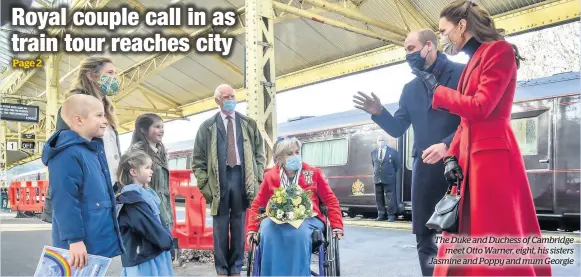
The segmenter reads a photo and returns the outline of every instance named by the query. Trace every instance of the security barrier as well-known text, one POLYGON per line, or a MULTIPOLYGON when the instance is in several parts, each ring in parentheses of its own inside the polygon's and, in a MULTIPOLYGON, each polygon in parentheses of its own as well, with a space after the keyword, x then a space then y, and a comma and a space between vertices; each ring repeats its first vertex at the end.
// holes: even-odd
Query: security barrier
POLYGON ((174 218, 174 225, 172 231, 172 236, 178 239, 178 245, 180 249, 192 249, 213 250, 213 228, 206 225, 206 202, 198 188, 192 184, 191 180, 192 170, 170 170, 170 195, 174 218), (176 196, 180 196, 184 198, 185 202, 185 221, 178 221, 176 209, 176 196))
POLYGON ((16 181, 11 183, 8 192, 8 197, 10 206, 13 211, 27 212, 42 213, 43 211, 44 201, 48 186, 48 180, 41 180, 39 181, 16 181))
MULTIPOLYGON (((209 224, 208 219, 212 219, 205 200, 199 189, 192 182, 193 175, 192 170, 170 170, 170 194, 174 218, 174 225, 172 231, 172 236, 178 239, 178 247, 181 249, 190 249, 213 250, 213 227, 209 224), (185 215, 185 221, 178 221, 178 213, 176 207, 176 196, 184 197, 185 215)), ((248 230, 248 212, 246 212, 245 229, 244 235, 248 230)), ((249 246, 245 245, 247 251, 249 246)))

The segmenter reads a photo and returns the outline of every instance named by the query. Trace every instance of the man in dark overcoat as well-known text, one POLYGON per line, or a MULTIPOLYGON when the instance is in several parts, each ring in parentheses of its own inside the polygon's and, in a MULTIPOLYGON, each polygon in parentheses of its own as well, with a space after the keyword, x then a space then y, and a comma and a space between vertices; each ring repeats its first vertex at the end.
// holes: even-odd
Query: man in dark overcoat
MULTIPOLYGON (((444 170, 443 159, 458 127, 460 119, 457 115, 438 110, 432 109, 431 102, 427 89, 419 78, 415 78, 404 86, 399 102, 399 107, 393 116, 382 106, 379 98, 372 93, 371 97, 360 92, 353 97, 357 108, 364 110, 372 115, 372 120, 393 137, 401 137, 412 124, 414 135, 412 181, 412 224, 413 232, 416 236, 418 256, 423 276, 432 276, 434 266, 429 264, 431 258, 437 256, 437 246, 435 242, 436 231, 428 229, 425 225, 433 213, 436 205, 442 198, 446 192, 448 184, 444 176, 444 170)), ((463 70, 464 65, 449 61, 445 55, 437 50, 438 39, 432 30, 421 30, 409 33, 404 43, 406 54, 406 60, 412 69, 429 72, 435 75, 440 84, 452 88, 457 88, 459 78, 463 70)))

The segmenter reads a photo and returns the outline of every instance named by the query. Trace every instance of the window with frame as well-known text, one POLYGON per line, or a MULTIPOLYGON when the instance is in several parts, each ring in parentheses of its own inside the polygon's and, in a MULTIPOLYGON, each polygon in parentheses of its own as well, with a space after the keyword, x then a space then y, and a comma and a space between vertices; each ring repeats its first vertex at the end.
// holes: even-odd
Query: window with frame
POLYGON ((310 165, 320 167, 346 165, 348 158, 348 138, 341 138, 339 139, 334 139, 319 141, 307 142, 303 143, 301 153, 303 161, 310 165))
POLYGON ((406 161, 405 165, 408 170, 412 170, 413 166, 413 156, 412 158, 413 151, 414 135, 413 128, 414 127, 410 126, 407 132, 406 139, 406 161))
POLYGON ((168 161, 168 166, 170 170, 177 169, 187 169, 187 157, 180 157, 176 158, 170 159, 168 161))
POLYGON ((530 117, 528 118, 511 119, 511 123, 513 132, 517 140, 522 155, 537 155, 538 149, 537 133, 538 131, 538 117, 530 117))

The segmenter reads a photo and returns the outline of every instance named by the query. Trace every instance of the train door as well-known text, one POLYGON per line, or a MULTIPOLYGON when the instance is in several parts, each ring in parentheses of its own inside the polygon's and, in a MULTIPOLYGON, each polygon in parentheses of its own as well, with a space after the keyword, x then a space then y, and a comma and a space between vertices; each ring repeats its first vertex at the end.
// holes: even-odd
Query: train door
POLYGON ((551 213, 554 209, 554 164, 552 147, 553 143, 553 107, 555 99, 543 99, 517 103, 513 104, 511 123, 513 132, 519 145, 520 151, 523 158, 535 205, 538 214, 547 213, 551 213))
POLYGON ((405 209, 411 211, 411 185, 412 181, 413 155, 413 147, 414 139, 413 126, 410 125, 409 129, 403 137, 404 144, 403 149, 404 156, 403 163, 402 180, 401 200, 405 203, 405 209))

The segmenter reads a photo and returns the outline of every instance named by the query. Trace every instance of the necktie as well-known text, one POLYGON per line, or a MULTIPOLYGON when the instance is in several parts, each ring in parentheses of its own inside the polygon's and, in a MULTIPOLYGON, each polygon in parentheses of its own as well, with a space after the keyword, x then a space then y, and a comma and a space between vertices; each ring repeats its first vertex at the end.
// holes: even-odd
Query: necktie
POLYGON ((379 153, 380 156, 379 157, 380 161, 383 161, 383 148, 380 149, 380 155, 379 153))
POLYGON ((233 121, 231 116, 227 116, 228 123, 227 130, 227 138, 228 142, 227 149, 227 163, 230 167, 234 167, 237 163, 236 153, 235 150, 235 143, 234 134, 233 121))

